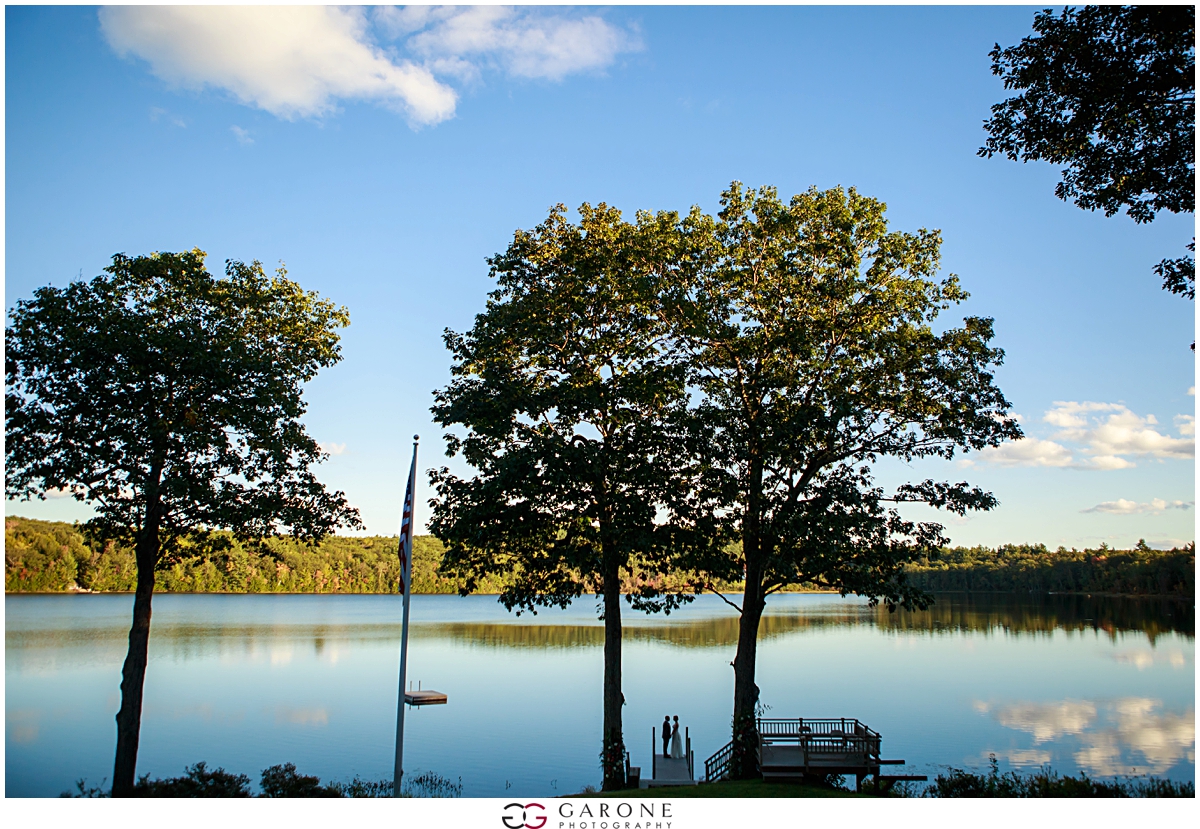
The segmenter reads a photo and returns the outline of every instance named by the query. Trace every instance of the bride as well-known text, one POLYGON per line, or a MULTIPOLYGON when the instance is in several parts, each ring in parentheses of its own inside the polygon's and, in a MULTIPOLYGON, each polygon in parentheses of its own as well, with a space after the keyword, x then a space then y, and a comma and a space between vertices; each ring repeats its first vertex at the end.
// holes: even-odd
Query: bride
POLYGON ((679 720, 678 715, 674 716, 673 733, 671 741, 670 757, 674 759, 684 759, 684 754, 683 743, 680 731, 679 720))

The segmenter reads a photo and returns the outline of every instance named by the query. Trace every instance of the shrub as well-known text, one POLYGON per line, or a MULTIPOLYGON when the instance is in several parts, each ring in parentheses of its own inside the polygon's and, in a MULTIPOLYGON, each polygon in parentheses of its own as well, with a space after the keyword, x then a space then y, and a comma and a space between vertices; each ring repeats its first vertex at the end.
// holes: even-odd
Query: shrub
POLYGON ((148 774, 140 777, 134 787, 134 797, 219 798, 250 797, 250 778, 244 774, 230 774, 220 767, 209 772, 204 761, 186 769, 184 776, 151 781, 148 774))

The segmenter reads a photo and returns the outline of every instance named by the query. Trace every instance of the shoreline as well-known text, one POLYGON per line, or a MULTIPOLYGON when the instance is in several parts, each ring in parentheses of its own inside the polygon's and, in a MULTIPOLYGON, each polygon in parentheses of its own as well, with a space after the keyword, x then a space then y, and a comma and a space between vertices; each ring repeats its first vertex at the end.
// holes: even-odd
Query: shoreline
MULTIPOLYGON (((1069 597, 1150 599, 1194 602, 1196 597, 1171 594, 1128 593, 1016 590, 928 590, 929 595, 968 595, 995 596, 1000 595, 1023 596, 1064 596, 1069 597)), ((382 592, 350 591, 202 591, 155 590, 154 596, 173 595, 188 595, 321 596, 400 596, 400 593, 382 592)), ((6 596, 35 595, 46 596, 69 595, 134 595, 134 591, 106 591, 77 588, 55 591, 5 591, 6 596)), ((410 596, 449 596, 463 598, 474 596, 500 596, 500 592, 478 591, 463 597, 456 593, 436 592, 412 592, 410 596)), ((841 595, 835 590, 793 590, 781 592, 772 595, 841 595)), ((591 593, 583 593, 580 598, 599 595, 591 593)), ((741 591, 730 591, 728 595, 739 595, 741 591)), ((686 594, 699 597, 707 594, 686 594)), ((622 592, 622 596, 634 595, 622 592)))

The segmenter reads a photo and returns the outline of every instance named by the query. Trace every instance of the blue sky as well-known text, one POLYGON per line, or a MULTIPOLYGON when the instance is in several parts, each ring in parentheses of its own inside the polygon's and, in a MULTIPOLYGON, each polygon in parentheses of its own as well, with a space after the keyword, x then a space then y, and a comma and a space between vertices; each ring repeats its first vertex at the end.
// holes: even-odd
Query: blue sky
MULTIPOLYGON (((625 211, 717 207, 719 194, 732 180, 793 193, 843 184, 886 202, 893 229, 941 228, 944 265, 973 295, 957 313, 991 316, 1007 359, 997 377, 1029 439, 962 460, 878 467, 884 483, 927 477, 965 479, 994 491, 1002 505, 991 514, 945 521, 955 544, 1042 542, 1054 547, 1181 543, 1194 539, 1194 304, 1161 291, 1151 269, 1160 258, 1179 256, 1194 234, 1194 217, 1163 214, 1149 226, 1085 211, 1054 198, 1055 167, 976 157, 989 107, 1006 95, 986 56, 995 41, 1010 46, 1029 33, 1035 7, 626 7, 395 9, 6 7, 5 307, 38 288, 98 274, 114 254, 202 248, 215 272, 227 258, 287 264, 291 278, 349 308, 343 362, 308 385, 308 431, 333 453, 319 474, 361 509, 369 533, 395 534, 413 434, 422 435, 421 469, 448 462, 429 412, 433 391, 448 382, 450 361, 440 333, 468 328, 490 289, 484 258, 506 248, 515 229, 532 227, 557 203, 606 202, 625 211)), ((9 514, 69 520, 88 516, 88 508, 62 497, 5 506, 9 514)))

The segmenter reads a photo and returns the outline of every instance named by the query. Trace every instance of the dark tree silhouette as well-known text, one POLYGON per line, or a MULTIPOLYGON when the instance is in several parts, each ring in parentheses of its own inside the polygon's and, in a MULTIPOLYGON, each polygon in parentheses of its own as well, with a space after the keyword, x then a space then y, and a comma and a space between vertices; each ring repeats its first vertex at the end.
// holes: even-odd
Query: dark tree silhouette
MULTIPOLYGON (((1066 166, 1054 193, 1088 210, 1101 209, 1110 217, 1123 208, 1136 223, 1150 222, 1161 209, 1174 213, 1194 213, 1194 62, 1195 8, 1191 5, 1170 6, 1090 6, 1064 9, 1059 16, 1048 9, 1035 14, 1033 26, 1036 34, 1009 48, 995 46, 991 53, 993 74, 1003 77, 1005 88, 1024 91, 993 106, 991 119, 984 123, 990 136, 978 154, 989 158, 997 153, 1016 161, 1042 160, 1066 166)), ((1155 269, 1165 290, 1194 299, 1194 256, 1163 260, 1155 269)))

